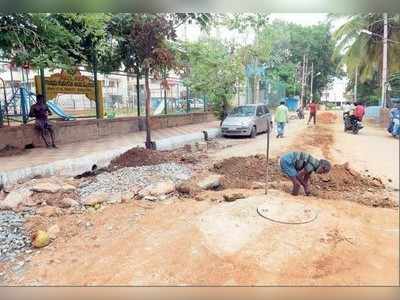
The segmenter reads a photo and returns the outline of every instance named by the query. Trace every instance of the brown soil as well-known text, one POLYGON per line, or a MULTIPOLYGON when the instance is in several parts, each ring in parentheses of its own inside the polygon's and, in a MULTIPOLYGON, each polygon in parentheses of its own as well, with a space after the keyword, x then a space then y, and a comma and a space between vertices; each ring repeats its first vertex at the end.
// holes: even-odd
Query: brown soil
POLYGON ((337 118, 337 114, 334 113, 334 112, 322 111, 324 112, 319 112, 317 116, 317 122, 320 122, 324 124, 332 124, 336 122, 337 118))
MULTIPOLYGON (((326 199, 344 199, 375 207, 396 207, 395 202, 385 196, 383 192, 385 187, 379 178, 370 177, 362 175, 350 168, 347 163, 343 165, 334 165, 329 174, 313 174, 311 178, 311 185, 314 195, 326 199)), ((223 184, 224 188, 249 188, 254 181, 263 182, 266 178, 266 157, 263 155, 256 155, 247 157, 233 157, 214 164, 212 171, 224 175, 223 184)), ((283 175, 278 162, 280 158, 272 158, 269 163, 269 181, 272 182, 271 188, 277 188, 281 190, 288 191, 288 179, 283 175)))
POLYGON ((133 167, 149 165, 153 165, 175 161, 175 162, 186 163, 194 163, 198 162, 199 158, 192 154, 189 149, 181 148, 176 150, 170 151, 166 151, 152 150, 136 147, 135 147, 122 154, 116 158, 111 161, 110 166, 113 167, 133 167))
POLYGON ((4 157, 20 155, 24 153, 27 150, 19 148, 18 148, 11 145, 6 145, 4 148, 0 149, 0 157, 4 157))
MULTIPOLYGON (((213 171, 224 176, 223 181, 223 186, 227 188, 250 188, 253 182, 265 181, 266 171, 266 159, 265 155, 252 155, 254 156, 242 157, 232 157, 219 162, 215 163, 211 171, 213 171)), ((282 173, 279 166, 278 158, 274 158, 269 160, 269 177, 271 181, 278 181, 287 180, 282 173)))

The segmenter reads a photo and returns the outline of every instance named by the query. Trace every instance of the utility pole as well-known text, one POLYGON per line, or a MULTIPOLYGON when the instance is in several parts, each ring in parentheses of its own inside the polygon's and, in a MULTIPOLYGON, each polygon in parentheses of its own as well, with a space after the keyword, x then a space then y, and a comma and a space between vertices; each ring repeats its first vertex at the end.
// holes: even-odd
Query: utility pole
POLYGON ((310 91, 310 101, 313 101, 313 86, 314 74, 314 70, 313 63, 312 61, 311 72, 311 76, 310 91))
POLYGON ((301 87, 301 92, 300 99, 301 107, 305 108, 304 107, 304 87, 305 71, 305 53, 303 56, 302 70, 301 87))
POLYGON ((383 51, 382 72, 382 81, 381 85, 382 85, 381 106, 384 107, 386 106, 386 94, 387 74, 387 57, 388 53, 387 49, 388 33, 388 17, 387 13, 383 13, 384 26, 383 39, 383 51))
POLYGON ((356 68, 355 74, 355 78, 354 93, 354 97, 353 101, 356 102, 357 100, 357 93, 358 77, 358 65, 356 68))

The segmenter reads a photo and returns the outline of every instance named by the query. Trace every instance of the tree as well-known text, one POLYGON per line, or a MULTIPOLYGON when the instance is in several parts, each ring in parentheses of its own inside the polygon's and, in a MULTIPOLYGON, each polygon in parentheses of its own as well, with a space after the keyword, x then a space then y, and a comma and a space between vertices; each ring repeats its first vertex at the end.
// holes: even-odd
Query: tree
POLYGON ((149 86, 149 74, 159 74, 163 68, 168 68, 173 67, 173 55, 166 45, 167 40, 176 40, 176 35, 175 30, 172 22, 167 20, 165 17, 158 15, 138 15, 135 19, 132 29, 129 36, 129 45, 135 48, 135 59, 139 64, 143 71, 145 79, 146 103, 146 148, 152 148, 150 125, 149 119, 150 113, 151 94, 149 86))
MULTIPOLYGON (((143 71, 142 69, 143 63, 140 55, 137 55, 138 48, 131 43, 131 30, 136 22, 144 22, 150 18, 161 18, 169 22, 175 29, 185 23, 196 23, 200 25, 202 29, 206 29, 213 19, 213 15, 209 13, 179 13, 155 14, 150 17, 143 14, 120 13, 118 14, 114 14, 108 23, 107 30, 111 36, 114 43, 115 54, 119 57, 124 67, 125 71, 134 73, 136 76, 136 86, 138 117, 140 114, 140 104, 139 100, 140 92, 139 85, 140 79, 143 75, 143 71)), ((166 78, 170 68, 174 67, 173 56, 169 56, 171 60, 170 65, 163 65, 160 70, 162 77, 166 78)), ((171 51, 169 53, 174 53, 173 48, 171 44, 166 44, 171 51)), ((164 80, 164 86, 166 81, 164 80)))
POLYGON ((192 43, 187 43, 183 45, 183 51, 181 52, 180 61, 184 64, 190 67, 185 77, 185 83, 196 93, 207 96, 211 101, 214 107, 214 112, 221 117, 229 104, 236 91, 235 85, 239 82, 243 80, 243 68, 238 53, 232 53, 230 48, 217 40, 210 39, 192 43))
MULTIPOLYGON (((335 31, 334 36, 336 43, 335 55, 342 55, 341 64, 346 66, 346 71, 351 79, 353 77, 357 68, 359 77, 358 78, 361 83, 373 79, 376 72, 381 75, 383 25, 383 19, 382 14, 372 13, 367 14, 358 14, 347 18, 347 21, 335 31)), ((390 74, 400 71, 400 15, 389 15, 388 22, 388 38, 389 42, 388 53, 388 69, 390 74)))
POLYGON ((10 60, 18 66, 45 68, 67 68, 74 64, 75 60, 68 54, 72 51, 76 51, 76 43, 79 38, 73 35, 67 30, 56 20, 52 18, 50 14, 38 13, 40 14, 18 13, 13 14, 0 14, 0 45, 1 53, 3 57, 10 60))
POLYGON ((308 59, 308 78, 310 78, 311 63, 314 65, 314 73, 319 73, 319 75, 314 77, 314 95, 318 100, 323 89, 333 81, 334 77, 339 75, 337 67, 337 61, 332 60, 334 45, 330 32, 330 23, 321 24, 312 26, 305 26, 279 21, 275 21, 264 28, 259 34, 258 42, 262 47, 264 56, 259 58, 267 67, 268 78, 285 82, 288 85, 287 94, 294 95, 299 93, 300 86, 299 81, 300 69, 304 54, 308 59))
MULTIPOLYGON (((382 14, 372 13, 368 14, 359 14, 347 17, 347 21, 335 31, 334 36, 336 43, 334 56, 341 56, 340 65, 345 67, 347 76, 350 80, 347 86, 347 91, 352 91, 354 88, 356 72, 358 85, 357 90, 357 98, 371 104, 375 104, 379 103, 380 83, 380 79, 382 75, 382 57, 383 18, 382 14)), ((389 75, 400 71, 400 15, 389 15, 388 20, 388 71, 389 75)))

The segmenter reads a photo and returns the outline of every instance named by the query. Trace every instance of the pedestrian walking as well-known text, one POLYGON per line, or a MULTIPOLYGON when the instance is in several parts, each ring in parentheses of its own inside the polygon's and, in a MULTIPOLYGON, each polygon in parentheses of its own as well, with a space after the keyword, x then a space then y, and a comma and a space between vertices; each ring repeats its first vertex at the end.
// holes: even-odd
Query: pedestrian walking
POLYGON ((288 109, 284 101, 281 101, 275 112, 275 122, 277 125, 277 138, 283 138, 284 136, 284 132, 285 126, 288 122, 288 109))
POLYGON ((309 110, 309 119, 307 123, 308 124, 310 123, 311 119, 313 119, 313 123, 315 126, 316 122, 317 106, 316 102, 315 101, 314 99, 308 106, 309 110))

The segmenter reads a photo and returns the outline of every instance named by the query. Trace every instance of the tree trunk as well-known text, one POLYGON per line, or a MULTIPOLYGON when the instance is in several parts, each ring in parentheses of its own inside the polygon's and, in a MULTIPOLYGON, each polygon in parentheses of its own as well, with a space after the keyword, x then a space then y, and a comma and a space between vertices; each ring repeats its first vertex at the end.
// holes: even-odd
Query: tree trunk
POLYGON ((140 116, 140 73, 138 69, 136 71, 136 88, 137 104, 137 116, 140 116))
POLYGON ((167 115, 167 95, 166 88, 167 82, 166 84, 167 80, 165 75, 164 78, 163 90, 164 102, 164 114, 167 115))
POLYGON ((145 114, 146 134, 146 141, 145 143, 146 149, 154 149, 151 139, 150 119, 149 121, 150 114, 150 105, 151 97, 149 83, 149 73, 148 69, 146 70, 145 71, 145 89, 146 93, 145 110, 145 114))
POLYGON ((98 76, 97 63, 97 57, 95 52, 93 52, 93 67, 94 83, 95 95, 96 113, 96 118, 99 119, 103 117, 103 116, 100 115, 99 96, 98 83, 97 74, 98 76))
POLYGON ((41 90, 41 94, 43 95, 45 103, 47 100, 46 88, 45 79, 44 69, 42 66, 39 71, 40 71, 41 90))

